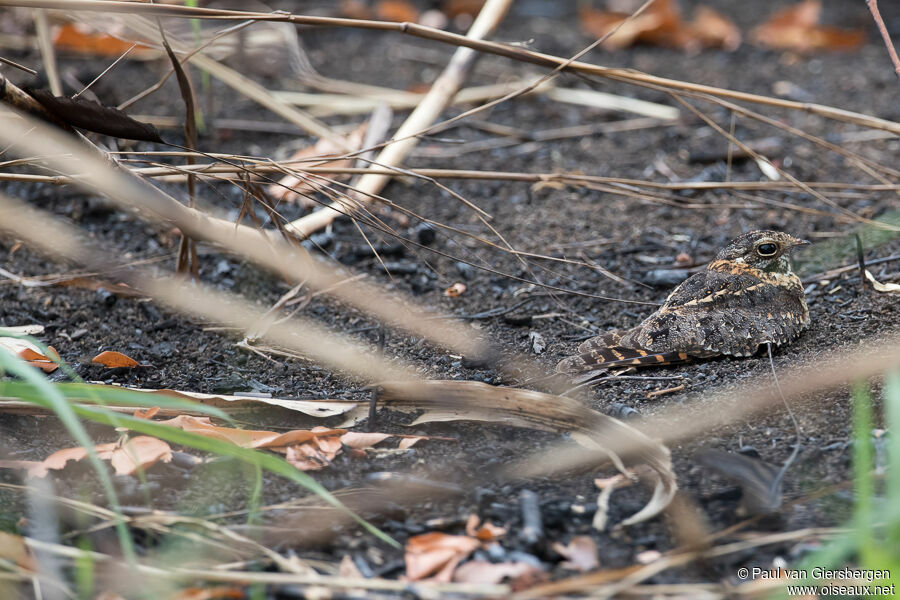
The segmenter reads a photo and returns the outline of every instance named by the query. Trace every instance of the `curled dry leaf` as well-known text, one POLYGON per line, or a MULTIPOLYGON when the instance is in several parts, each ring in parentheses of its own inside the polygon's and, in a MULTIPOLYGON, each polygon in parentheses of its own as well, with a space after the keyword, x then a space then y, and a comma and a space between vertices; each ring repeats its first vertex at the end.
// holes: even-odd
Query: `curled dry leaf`
POLYGON ((165 441, 148 436, 140 436, 129 439, 124 445, 115 444, 113 448, 101 453, 98 448, 99 457, 109 459, 117 475, 133 475, 141 469, 146 469, 158 462, 170 462, 172 458, 171 448, 165 441))
POLYGON ((774 49, 803 52, 821 50, 852 50, 858 48, 865 40, 865 33, 861 30, 848 30, 819 25, 822 7, 820 0, 806 0, 777 11, 764 23, 753 29, 750 34, 751 40, 756 44, 774 49))
POLYGON ((275 406, 303 413, 309 416, 325 418, 340 415, 350 411, 357 407, 357 403, 343 400, 312 401, 294 400, 274 398, 248 397, 225 395, 217 395, 188 391, 164 389, 160 390, 151 390, 131 387, 125 389, 153 395, 159 395, 191 400, 209 406, 213 406, 225 410, 257 407, 261 404, 275 406))
POLYGON ((406 576, 411 581, 418 581, 428 578, 435 581, 446 583, 451 581, 456 566, 471 553, 480 546, 480 541, 467 536, 457 536, 436 532, 432 532, 412 537, 408 540, 405 549, 406 576))
POLYGON ((2 337, 2 332, 0 332, 0 347, 4 348, 24 360, 30 365, 40 369, 46 373, 51 373, 59 367, 56 361, 60 360, 59 354, 52 346, 48 346, 51 356, 44 355, 37 346, 27 340, 23 339, 7 337, 2 337))
POLYGON ((588 536, 575 536, 566 547, 559 543, 554 543, 552 548, 567 560, 561 564, 562 567, 584 572, 595 570, 599 567, 598 554, 598 549, 595 541, 588 536))
POLYGON ((136 410, 132 415, 136 418, 150 420, 160 411, 160 407, 152 407, 146 410, 136 410))
POLYGON ((601 38, 616 30, 602 44, 607 50, 615 50, 641 43, 690 51, 697 51, 705 47, 719 47, 732 51, 740 45, 741 39, 740 31, 734 23, 709 7, 699 6, 692 22, 683 21, 677 0, 657 0, 637 16, 630 18, 628 13, 595 11, 591 9, 583 9, 579 12, 582 29, 592 37, 601 38))
POLYGON ((341 442, 347 447, 359 449, 372 447, 388 438, 392 434, 380 433, 352 432, 346 432, 341 438, 341 442))
MULTIPOLYGON (((622 473, 629 473, 626 464, 636 466, 647 465, 656 476, 651 478, 654 489, 651 499, 639 512, 622 521, 621 525, 630 525, 654 517, 669 505, 677 489, 668 448, 624 422, 590 409, 574 399, 528 390, 495 386, 473 381, 423 381, 419 382, 383 382, 379 384, 379 400, 400 411, 424 411, 411 425, 429 422, 464 420, 483 421, 517 427, 570 434, 574 440, 594 453, 598 451, 596 461, 598 465, 611 461, 622 473)), ((528 470, 543 468, 537 460, 517 467, 514 476, 528 476, 528 470)))
POLYGON ((493 541, 503 536, 507 533, 507 529, 494 525, 490 522, 486 522, 479 527, 480 519, 477 514, 472 514, 468 519, 466 525, 466 533, 470 536, 475 538, 483 542, 488 542, 493 541))
POLYGON ((467 290, 467 286, 464 283, 458 282, 452 285, 444 290, 444 295, 448 297, 458 297, 462 295, 467 290))
POLYGON ((541 569, 537 566, 522 562, 491 563, 486 561, 472 560, 460 566, 453 575, 453 581, 463 583, 497 584, 507 579, 514 580, 533 575, 542 573, 541 569))
POLYGON ((894 283, 884 283, 877 281, 870 271, 865 270, 865 277, 871 284, 874 290, 881 292, 900 292, 900 284, 894 283))
MULTIPOLYGON (((132 475, 140 469, 146 469, 159 462, 169 462, 172 458, 171 449, 166 442, 149 436, 137 436, 122 443, 118 442, 97 445, 94 449, 99 458, 110 461, 117 475, 132 475)), ((29 477, 45 477, 50 470, 63 470, 69 461, 81 461, 89 455, 84 447, 74 447, 60 450, 52 454, 42 461, 3 461, 3 463, 22 463, 21 465, 7 464, 0 464, 0 467, 17 468, 26 468, 29 477)))
POLYGON ((122 353, 115 351, 104 351, 93 358, 91 362, 95 364, 99 364, 109 368, 133 368, 138 366, 141 364, 132 358, 122 353))

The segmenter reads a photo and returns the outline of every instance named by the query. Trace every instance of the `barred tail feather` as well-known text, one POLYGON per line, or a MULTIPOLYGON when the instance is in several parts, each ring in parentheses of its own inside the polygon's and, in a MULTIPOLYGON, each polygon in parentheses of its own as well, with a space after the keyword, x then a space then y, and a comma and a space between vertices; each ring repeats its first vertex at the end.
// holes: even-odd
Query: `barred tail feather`
POLYGON ((579 354, 566 358, 557 365, 557 372, 573 375, 599 371, 610 368, 625 367, 657 366, 685 362, 690 359, 689 355, 683 352, 649 352, 645 350, 618 346, 603 347, 601 339, 588 340, 595 343, 589 346, 582 344, 583 351, 579 354))

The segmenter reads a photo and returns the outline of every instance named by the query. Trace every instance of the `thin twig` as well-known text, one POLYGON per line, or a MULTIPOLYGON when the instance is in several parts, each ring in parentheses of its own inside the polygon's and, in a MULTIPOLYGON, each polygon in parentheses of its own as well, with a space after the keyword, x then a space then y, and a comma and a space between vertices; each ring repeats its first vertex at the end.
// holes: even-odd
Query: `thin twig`
POLYGON ((866 0, 867 5, 880 32, 895 70, 896 75, 900 78, 900 59, 894 47, 889 33, 882 18, 877 4, 877 0, 866 0))

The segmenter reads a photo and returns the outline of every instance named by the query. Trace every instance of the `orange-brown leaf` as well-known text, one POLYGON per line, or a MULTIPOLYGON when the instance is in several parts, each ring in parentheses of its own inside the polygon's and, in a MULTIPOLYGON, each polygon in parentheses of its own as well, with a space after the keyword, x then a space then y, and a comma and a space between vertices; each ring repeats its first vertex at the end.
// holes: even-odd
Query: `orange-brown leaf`
POLYGON ((486 522, 479 526, 480 522, 478 515, 473 513, 468 519, 466 525, 466 533, 470 536, 475 538, 483 542, 489 542, 505 535, 507 531, 505 528, 494 525, 490 522, 486 522))
POLYGON ((171 448, 165 441, 149 436, 140 436, 129 439, 124 445, 115 447, 109 454, 109 459, 117 475, 132 475, 140 469, 146 469, 160 461, 165 462, 170 462, 172 458, 171 448))
POLYGON ((461 282, 457 282, 452 285, 444 290, 444 295, 448 297, 458 297, 465 293, 467 286, 461 282))
MULTIPOLYGON (((53 42, 58 49, 85 54, 102 56, 117 57, 130 49, 133 44, 110 35, 90 32, 85 26, 67 23, 57 29, 53 42)), ((140 44, 134 48, 133 53, 145 53, 149 48, 144 45, 140 44)))
POLYGON ((201 435, 230 442, 241 447, 259 447, 279 437, 278 433, 267 431, 241 430, 232 428, 216 426, 211 421, 209 417, 198 417, 187 415, 180 415, 173 418, 159 423, 172 426, 201 435))
POLYGON ((740 30, 735 23, 718 12, 707 6, 699 6, 694 13, 694 18, 690 25, 691 32, 704 47, 720 47, 728 51, 734 51, 740 46, 742 39, 740 30))
POLYGON ((142 410, 138 409, 132 414, 136 418, 149 420, 153 418, 159 411, 161 407, 155 406, 157 407, 152 407, 146 410, 142 410))
POLYGON ((766 22, 753 29, 750 35, 754 43, 773 49, 790 50, 801 52, 820 50, 851 50, 860 46, 866 40, 863 30, 846 30, 818 24, 821 13, 821 0, 806 0, 775 12, 766 22))
POLYGON ((376 5, 375 10, 376 15, 380 20, 399 22, 415 22, 418 18, 418 10, 409 2, 405 0, 379 0, 376 5))
POLYGON ((457 536, 436 532, 432 532, 412 537, 408 540, 405 550, 406 576, 410 581, 418 581, 428 577, 439 582, 450 582, 455 569, 459 562, 465 558, 480 546, 480 542, 468 536, 457 536))
POLYGON ((392 434, 380 433, 352 432, 347 432, 341 436, 341 442, 345 445, 349 447, 358 449, 371 447, 387 439, 392 434))
POLYGON ((111 368, 131 368, 139 366, 140 363, 127 355, 114 351, 104 351, 93 358, 91 362, 95 364, 99 364, 111 368))

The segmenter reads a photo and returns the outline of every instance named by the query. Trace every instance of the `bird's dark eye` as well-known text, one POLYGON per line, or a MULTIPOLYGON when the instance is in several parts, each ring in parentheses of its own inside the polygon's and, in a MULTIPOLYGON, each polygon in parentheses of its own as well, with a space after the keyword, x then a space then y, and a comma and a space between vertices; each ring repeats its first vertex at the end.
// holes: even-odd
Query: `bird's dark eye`
POLYGON ((772 243, 764 243, 759 245, 756 249, 757 253, 762 257, 769 257, 773 256, 777 253, 778 249, 777 245, 772 243))

